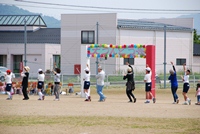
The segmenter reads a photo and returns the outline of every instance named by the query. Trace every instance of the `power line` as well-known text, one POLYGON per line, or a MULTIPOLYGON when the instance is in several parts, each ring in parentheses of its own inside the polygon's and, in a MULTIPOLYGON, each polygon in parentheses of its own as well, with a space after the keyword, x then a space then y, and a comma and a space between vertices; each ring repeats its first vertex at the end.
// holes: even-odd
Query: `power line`
POLYGON ((117 10, 132 11, 155 11, 159 12, 157 11, 172 12, 178 12, 176 11, 181 12, 200 12, 200 10, 194 9, 196 10, 192 9, 194 10, 178 9, 144 9, 128 8, 119 8, 107 7, 91 6, 83 6, 77 5, 61 4, 52 3, 44 2, 36 2, 32 1, 20 0, 16 0, 14 1, 21 2, 36 4, 48 5, 61 6, 69 7, 82 8, 97 9, 102 9, 117 10))

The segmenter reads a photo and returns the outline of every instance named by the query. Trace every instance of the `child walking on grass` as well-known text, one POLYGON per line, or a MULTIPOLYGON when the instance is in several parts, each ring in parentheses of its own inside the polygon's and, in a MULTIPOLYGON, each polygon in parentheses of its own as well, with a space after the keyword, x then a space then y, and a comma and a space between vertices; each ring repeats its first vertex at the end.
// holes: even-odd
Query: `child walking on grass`
POLYGON ((195 97, 197 97, 197 103, 194 104, 199 105, 200 105, 200 81, 197 85, 195 97))
POLYGON ((12 85, 12 79, 11 70, 7 70, 5 76, 6 87, 6 91, 8 95, 7 101, 8 100, 12 100, 12 95, 11 91, 12 85))

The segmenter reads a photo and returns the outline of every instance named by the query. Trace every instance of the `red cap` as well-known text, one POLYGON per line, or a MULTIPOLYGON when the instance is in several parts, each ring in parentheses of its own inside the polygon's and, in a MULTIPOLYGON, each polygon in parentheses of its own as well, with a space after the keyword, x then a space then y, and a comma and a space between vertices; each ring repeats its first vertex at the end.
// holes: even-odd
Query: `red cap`
POLYGON ((11 70, 8 70, 5 72, 10 73, 11 73, 11 70))

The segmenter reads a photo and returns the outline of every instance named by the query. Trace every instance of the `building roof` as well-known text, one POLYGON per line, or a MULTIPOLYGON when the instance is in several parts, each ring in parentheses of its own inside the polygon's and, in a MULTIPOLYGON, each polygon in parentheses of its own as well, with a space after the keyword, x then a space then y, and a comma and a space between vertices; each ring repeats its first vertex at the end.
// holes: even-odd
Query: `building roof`
POLYGON ((194 44, 193 47, 193 55, 196 56, 200 56, 200 44, 194 44))
POLYGON ((47 27, 46 23, 44 21, 40 15, 0 15, 0 26, 24 26, 25 24, 25 19, 26 21, 26 25, 28 26, 32 26, 47 27))
MULTIPOLYGON (((40 28, 39 30, 35 31, 28 31, 27 34, 27 43, 43 43, 56 44, 60 44, 61 37, 61 33, 60 28, 40 28)), ((24 31, 0 31, 0 43, 24 43, 24 31)))
POLYGON ((166 24, 154 22, 152 22, 144 20, 140 21, 142 20, 138 20, 124 19, 118 19, 118 23, 117 27, 120 29, 129 29, 144 30, 158 30, 162 31, 164 30, 164 26, 166 26, 166 30, 169 31, 183 31, 192 32, 193 30, 193 29, 185 27, 178 26, 166 24))

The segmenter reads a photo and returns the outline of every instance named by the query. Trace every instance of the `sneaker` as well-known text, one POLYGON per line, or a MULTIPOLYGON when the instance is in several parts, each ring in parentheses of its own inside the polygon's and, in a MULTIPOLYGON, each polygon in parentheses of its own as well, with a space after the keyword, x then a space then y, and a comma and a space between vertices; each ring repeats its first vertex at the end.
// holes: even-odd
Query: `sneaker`
POLYGON ((85 101, 89 101, 87 98, 85 101))
POLYGON ((187 102, 185 102, 181 105, 188 105, 187 102))
POLYGON ((173 102, 172 104, 177 104, 177 102, 173 102))
POLYGON ((147 103, 145 104, 150 103, 150 101, 146 101, 143 103, 147 103))
POLYGON ((104 97, 103 101, 102 99, 103 102, 107 100, 105 99, 108 97, 104 97))
POLYGON ((7 98, 6 100, 13 100, 11 98, 7 98))
POLYGON ((38 100, 42 100, 40 97, 38 100))
POLYGON ((103 102, 103 100, 99 100, 98 102, 103 102))
POLYGON ((128 101, 128 103, 132 103, 132 101, 128 101))
POLYGON ((44 94, 42 97, 42 100, 46 99, 45 98, 44 94))
POLYGON ((191 105, 191 100, 188 100, 189 105, 191 105))
POLYGON ((156 98, 153 98, 153 103, 157 102, 156 101, 156 98))
POLYGON ((54 101, 59 101, 59 99, 54 99, 54 101))
POLYGON ((178 104, 179 103, 179 99, 176 99, 176 103, 178 104))
POLYGON ((88 100, 91 101, 91 97, 89 95, 88 100))
POLYGON ((136 98, 134 98, 134 103, 136 103, 136 98))

